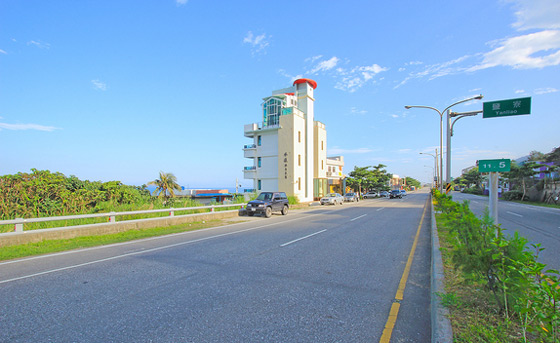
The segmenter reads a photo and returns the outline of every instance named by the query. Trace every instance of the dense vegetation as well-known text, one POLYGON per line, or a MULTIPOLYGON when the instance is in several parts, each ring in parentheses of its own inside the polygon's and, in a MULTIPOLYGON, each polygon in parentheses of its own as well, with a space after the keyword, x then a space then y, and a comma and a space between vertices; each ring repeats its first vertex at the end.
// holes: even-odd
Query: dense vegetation
POLYGON ((387 167, 381 163, 376 166, 356 167, 350 172, 346 182, 347 186, 360 193, 369 190, 375 190, 380 191, 385 190, 389 190, 389 181, 392 177, 392 174, 387 172, 384 168, 387 167))
POLYGON ((467 202, 460 204, 455 202, 450 198, 435 191, 436 210, 440 212, 437 216, 446 273, 446 294, 441 295, 443 304, 450 308, 455 342, 560 342, 560 301, 559 272, 555 270, 547 270, 546 265, 538 262, 538 258, 543 249, 539 244, 528 246, 528 241, 516 233, 512 236, 504 234, 504 229, 494 224, 487 214, 479 219, 471 212, 467 202))
MULTIPOLYGON (((30 173, 22 173, 0 176, 0 220, 20 218, 32 218, 97 213, 119 212, 168 208, 172 207, 179 208, 201 206, 190 198, 183 198, 173 197, 173 193, 168 190, 178 189, 172 173, 160 173, 160 178, 153 182, 158 188, 155 193, 161 196, 151 196, 145 184, 140 187, 125 185, 118 181, 111 181, 107 182, 80 180, 74 176, 67 177, 61 173, 53 173, 47 170, 40 170, 32 169, 30 173)), ((66 220, 62 222, 50 222, 26 224, 26 230, 59 226, 88 224, 106 221, 106 217, 89 219, 66 220)), ((119 220, 125 220, 152 217, 157 217, 167 215, 163 213, 119 217, 119 220)), ((13 231, 13 226, 1 225, 0 232, 13 231)), ((176 215, 194 212, 177 212, 176 215)))

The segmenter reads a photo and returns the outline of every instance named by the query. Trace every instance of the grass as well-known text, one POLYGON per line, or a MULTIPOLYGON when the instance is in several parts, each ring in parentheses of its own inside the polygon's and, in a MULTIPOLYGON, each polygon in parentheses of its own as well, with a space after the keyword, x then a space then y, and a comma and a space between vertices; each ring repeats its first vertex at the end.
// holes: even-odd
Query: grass
MULTIPOLYGON (((456 270, 452 264, 450 250, 452 246, 449 237, 444 230, 438 230, 444 267, 445 281, 445 294, 440 295, 443 305, 448 308, 450 314, 449 318, 453 329, 454 342, 459 343, 493 342, 500 343, 511 343, 524 342, 521 326, 516 322, 506 319, 505 315, 497 310, 495 298, 483 284, 478 284, 468 280, 461 270, 456 270)), ((529 342, 540 342, 534 337, 530 336, 529 342)), ((436 218, 440 217, 436 213, 436 218)))
POLYGON ((118 233, 103 235, 75 237, 77 238, 58 240, 49 240, 33 243, 4 247, 0 248, 0 260, 7 260, 25 257, 71 250, 124 242, 134 240, 183 232, 191 231, 218 226, 225 225, 225 222, 221 220, 213 220, 179 225, 138 230, 131 230, 118 233))

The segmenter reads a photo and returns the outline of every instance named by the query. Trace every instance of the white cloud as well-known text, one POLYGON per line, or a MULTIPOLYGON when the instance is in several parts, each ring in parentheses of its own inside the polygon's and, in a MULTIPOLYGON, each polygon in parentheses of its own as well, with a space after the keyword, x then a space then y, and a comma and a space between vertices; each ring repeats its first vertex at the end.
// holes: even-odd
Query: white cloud
POLYGON ((0 131, 1 129, 14 130, 31 130, 46 131, 50 132, 55 130, 59 128, 50 126, 46 126, 37 124, 16 124, 0 123, 0 131))
POLYGON ((7 54, 7 52, 1 49, 0 50, 0 54, 7 54))
POLYGON ((43 42, 39 41, 32 40, 28 42, 27 43, 28 46, 34 46, 43 49, 50 49, 50 44, 48 43, 43 42))
POLYGON ((534 93, 538 95, 540 95, 545 94, 558 92, 560 90, 553 88, 550 87, 546 88, 541 88, 535 89, 534 93))
POLYGON ((515 14, 518 20, 512 26, 518 30, 541 29, 560 29, 560 2, 556 0, 516 0, 514 7, 518 8, 515 14))
POLYGON ((301 74, 299 74, 294 76, 290 74, 287 73, 284 69, 280 69, 279 71, 278 69, 278 73, 283 76, 289 78, 291 81, 292 82, 296 80, 305 77, 301 74))
POLYGON ((525 92, 525 90, 517 90, 516 89, 515 94, 524 94, 525 92))
POLYGON ((352 107, 350 111, 350 114, 353 115, 366 115, 364 114, 369 113, 365 110, 360 110, 355 107, 352 107))
POLYGON ((373 79, 376 74, 389 70, 376 64, 373 64, 369 66, 359 66, 355 67, 348 71, 340 68, 337 71, 341 77, 335 86, 335 88, 346 91, 349 91, 350 93, 354 92, 368 82, 368 81, 373 79))
POLYGON ((339 62, 339 58, 335 57, 333 57, 328 60, 324 60, 318 63, 309 73, 314 74, 315 74, 320 71, 327 71, 334 68, 337 64, 339 62))
POLYGON ((97 80, 91 80, 91 82, 96 90, 106 91, 107 89, 107 87, 105 83, 100 81, 101 80, 95 79, 97 80))
POLYGON ((408 153, 412 151, 412 149, 400 149, 399 148, 398 153, 408 153))
POLYGON ((266 34, 263 34, 256 36, 251 32, 253 31, 249 31, 243 40, 243 43, 247 43, 247 44, 251 45, 253 53, 257 53, 264 52, 264 49, 269 46, 269 42, 270 36, 268 38, 266 34))
POLYGON ((468 72, 498 66, 509 66, 515 69, 528 69, 541 68, 558 65, 560 64, 560 30, 546 30, 538 32, 506 39, 500 42, 500 46, 489 52, 484 54, 483 60, 481 64, 468 68, 468 72))
POLYGON ((185 5, 188 1, 189 0, 176 0, 176 4, 179 6, 185 5))

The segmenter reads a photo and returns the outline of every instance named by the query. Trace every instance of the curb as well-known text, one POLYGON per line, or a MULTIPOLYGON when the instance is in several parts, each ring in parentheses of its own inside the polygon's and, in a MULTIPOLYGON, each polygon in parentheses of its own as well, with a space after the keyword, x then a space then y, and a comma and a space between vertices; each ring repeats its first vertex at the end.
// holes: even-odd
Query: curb
POLYGON ((449 318, 449 311, 441 305, 441 298, 437 295, 445 293, 443 265, 441 254, 434 209, 431 195, 430 194, 431 222, 431 247, 432 253, 431 258, 432 262, 431 279, 431 309, 432 343, 449 343, 453 342, 453 334, 451 324, 449 318))

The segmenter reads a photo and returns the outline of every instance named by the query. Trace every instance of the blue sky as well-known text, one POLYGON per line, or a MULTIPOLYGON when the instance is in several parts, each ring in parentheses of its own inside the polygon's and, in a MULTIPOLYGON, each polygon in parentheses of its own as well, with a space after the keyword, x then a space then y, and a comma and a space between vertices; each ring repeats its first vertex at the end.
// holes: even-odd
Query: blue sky
POLYGON ((483 93, 484 101, 474 101, 452 108, 458 112, 482 110, 482 102, 532 96, 532 114, 523 116, 483 119, 481 115, 457 122, 452 144, 452 176, 459 176, 461 169, 473 165, 477 159, 516 158, 535 150, 545 153, 560 145, 560 3, 556 0, 476 1, 228 1, 176 0, 146 1, 5 1, 0 2, 0 175, 46 169, 90 180, 116 180, 139 186, 157 178, 159 171, 173 172, 181 185, 192 187, 234 187, 236 177, 243 186, 251 187, 249 180, 243 180, 243 167, 252 163, 243 157, 243 145, 252 142, 243 136, 243 125, 261 121, 261 100, 274 90, 290 86, 295 78, 305 77, 315 80, 315 118, 327 126, 328 155, 344 155, 346 174, 356 166, 386 164, 388 172, 428 182, 433 172, 433 158, 418 152, 433 152, 439 145, 439 114, 427 109, 405 109, 404 105, 423 105, 443 109, 454 102, 483 93))

